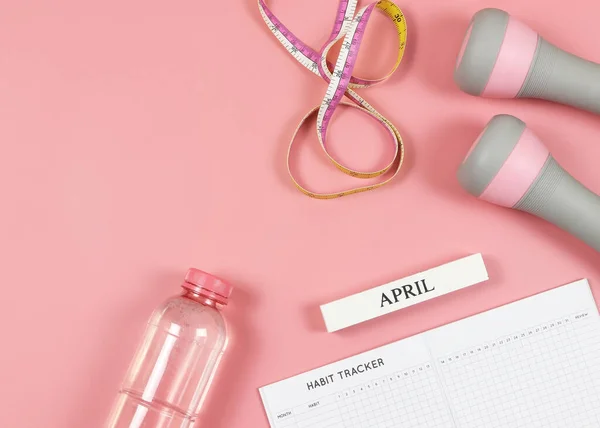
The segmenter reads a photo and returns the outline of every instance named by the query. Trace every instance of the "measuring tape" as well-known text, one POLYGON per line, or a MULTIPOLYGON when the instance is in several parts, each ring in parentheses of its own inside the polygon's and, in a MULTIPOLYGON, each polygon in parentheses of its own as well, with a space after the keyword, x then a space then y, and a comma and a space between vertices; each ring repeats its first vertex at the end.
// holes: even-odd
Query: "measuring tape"
POLYGON ((258 0, 258 6, 265 23, 289 53, 300 63, 314 73, 322 77, 328 84, 327 92, 320 106, 313 108, 302 120, 294 133, 288 149, 287 160, 288 173, 296 186, 302 193, 317 199, 331 199, 375 189, 389 183, 400 171, 404 158, 404 147, 401 135, 393 124, 356 93, 353 89, 366 88, 385 81, 396 71, 403 57, 406 45, 407 29, 403 13, 392 1, 384 0, 373 3, 356 12, 358 0, 340 0, 335 23, 330 38, 318 53, 291 33, 275 16, 267 7, 265 0, 258 0), (368 172, 360 172, 344 166, 330 155, 325 144, 328 127, 335 110, 340 104, 356 108, 378 120, 388 131, 392 137, 395 145, 395 152, 393 160, 381 170, 368 172), (291 151, 299 129, 317 112, 317 133, 320 144, 325 154, 336 167, 347 175, 363 179, 377 177, 393 169, 391 177, 379 183, 332 193, 317 193, 307 190, 295 179, 290 166, 291 151), (391 71, 383 78, 372 80, 359 78, 352 76, 366 27, 374 9, 381 11, 395 23, 399 42, 397 61, 391 71), (343 42, 333 72, 327 60, 328 51, 343 38, 343 42), (348 97, 353 103, 342 101, 344 96, 348 97))

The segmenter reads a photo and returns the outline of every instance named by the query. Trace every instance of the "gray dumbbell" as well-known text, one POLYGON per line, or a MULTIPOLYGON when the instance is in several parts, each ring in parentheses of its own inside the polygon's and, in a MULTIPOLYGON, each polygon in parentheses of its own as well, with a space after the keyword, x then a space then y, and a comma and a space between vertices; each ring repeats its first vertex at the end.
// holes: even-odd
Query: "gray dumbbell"
POLYGON ((552 223, 582 240, 595 249, 600 252, 600 197, 586 188, 561 167, 554 159, 546 147, 522 121, 515 117, 507 115, 498 115, 493 118, 476 141, 458 170, 458 179, 463 188, 476 197, 502 206, 530 213, 546 220, 552 223))
POLYGON ((497 9, 483 9, 474 15, 459 54, 454 75, 455 81, 462 90, 472 95, 494 98, 538 98, 569 105, 600 114, 600 65, 586 60, 562 50, 545 40, 529 27, 504 11, 497 9))

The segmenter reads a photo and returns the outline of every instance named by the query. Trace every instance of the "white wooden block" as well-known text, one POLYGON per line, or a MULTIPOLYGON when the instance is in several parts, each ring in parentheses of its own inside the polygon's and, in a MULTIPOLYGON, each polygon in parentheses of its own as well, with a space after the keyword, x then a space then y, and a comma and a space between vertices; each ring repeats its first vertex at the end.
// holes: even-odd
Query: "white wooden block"
POLYGON ((321 310, 328 332, 333 332, 435 298, 480 283, 489 279, 486 267, 481 254, 475 254, 396 281, 361 292, 321 306, 321 310))

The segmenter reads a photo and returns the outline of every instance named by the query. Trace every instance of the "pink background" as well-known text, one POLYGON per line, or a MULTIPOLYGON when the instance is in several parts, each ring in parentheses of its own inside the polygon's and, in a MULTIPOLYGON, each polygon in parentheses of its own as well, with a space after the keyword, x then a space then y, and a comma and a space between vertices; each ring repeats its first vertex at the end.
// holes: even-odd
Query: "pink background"
MULTIPOLYGON (((380 190, 332 201, 316 201, 298 193, 285 174, 287 140, 303 114, 322 100, 326 84, 293 61, 267 30, 253 0, 226 4, 218 1, 156 1, 55 2, 3 0, 0 17, 0 223, 1 279, 0 426, 8 428, 71 428, 101 427, 151 310, 175 292, 188 265, 223 276, 237 286, 227 313, 236 336, 207 404, 202 426, 236 428, 267 427, 257 387, 440 325, 587 276, 597 296, 600 291, 600 258, 594 251, 559 230, 532 217, 477 201, 461 191, 453 174, 474 139, 494 113, 511 113, 525 120, 548 145, 558 160, 592 190, 599 192, 600 124, 598 117, 566 107, 533 101, 481 100, 461 93, 452 82, 453 65, 471 14, 485 6, 504 7, 565 49, 600 63, 597 0, 570 0, 567 18, 563 1, 406 0, 400 3, 409 23, 409 43, 404 63, 390 81, 360 93, 398 126, 407 144, 407 162, 399 179, 380 190), (474 252, 483 252, 492 279, 486 284, 335 334, 325 333, 318 305, 474 252)), ((379 166, 390 153, 385 131, 359 113, 345 109, 335 117, 331 136, 332 151, 353 166, 366 168, 379 166)), ((300 37, 318 48, 330 31, 337 0, 270 1, 274 12, 300 37)), ((304 183, 317 190, 332 190, 355 182, 324 163, 312 128, 303 133, 294 166, 304 183)), ((357 75, 381 76, 393 58, 392 24, 376 16, 360 58, 357 75)))

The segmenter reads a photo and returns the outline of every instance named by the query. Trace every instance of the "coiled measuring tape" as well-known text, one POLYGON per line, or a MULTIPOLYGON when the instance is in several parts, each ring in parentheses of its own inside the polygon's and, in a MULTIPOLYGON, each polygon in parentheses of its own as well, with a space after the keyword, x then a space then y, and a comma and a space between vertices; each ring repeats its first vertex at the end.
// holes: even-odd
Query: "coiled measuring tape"
POLYGON ((357 11, 357 0, 340 0, 336 20, 331 35, 319 53, 301 41, 277 19, 267 6, 265 0, 258 0, 258 6, 265 23, 289 53, 300 63, 314 73, 321 76, 328 84, 326 94, 320 106, 313 108, 302 120, 294 133, 289 146, 287 157, 288 172, 293 182, 302 193, 317 199, 331 199, 375 189, 388 183, 396 177, 401 168, 404 158, 404 147, 401 135, 393 124, 352 89, 366 88, 387 80, 396 70, 401 62, 406 47, 407 29, 403 13, 392 1, 386 0, 377 1, 357 11), (373 117, 386 128, 392 137, 395 145, 395 152, 393 160, 381 170, 364 172, 358 171, 345 166, 331 156, 326 147, 327 130, 334 112, 340 104, 353 107, 373 117), (359 178, 372 178, 380 176, 392 170, 393 174, 382 182, 332 193, 318 193, 307 190, 296 179, 291 171, 290 162, 292 148, 299 129, 317 112, 317 133, 320 144, 325 154, 334 165, 345 174, 359 178), (399 44, 397 61, 391 71, 383 78, 372 80, 359 78, 352 76, 366 27, 372 13, 376 9, 382 12, 394 22, 397 32, 399 44), (344 39, 335 66, 331 72, 327 57, 329 51, 340 39, 344 39), (344 96, 348 97, 353 103, 342 101, 344 96))

